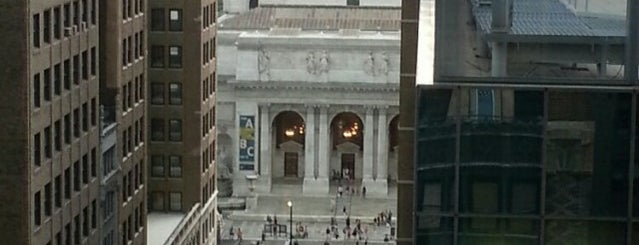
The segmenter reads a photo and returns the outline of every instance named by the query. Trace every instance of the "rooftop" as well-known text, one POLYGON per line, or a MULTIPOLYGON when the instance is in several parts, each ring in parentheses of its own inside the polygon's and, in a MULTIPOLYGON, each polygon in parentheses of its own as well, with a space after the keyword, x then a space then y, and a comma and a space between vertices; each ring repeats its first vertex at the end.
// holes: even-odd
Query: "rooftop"
POLYGON ((259 29, 282 28, 297 28, 307 30, 329 30, 346 29, 399 31, 401 27, 401 9, 394 7, 362 7, 318 6, 287 6, 270 5, 258 7, 247 12, 221 20, 219 24, 219 29, 223 30, 228 29, 259 29))
POLYGON ((180 213, 162 213, 150 212, 147 216, 148 229, 147 236, 147 244, 157 244, 159 245, 164 244, 179 224, 186 214, 180 213))

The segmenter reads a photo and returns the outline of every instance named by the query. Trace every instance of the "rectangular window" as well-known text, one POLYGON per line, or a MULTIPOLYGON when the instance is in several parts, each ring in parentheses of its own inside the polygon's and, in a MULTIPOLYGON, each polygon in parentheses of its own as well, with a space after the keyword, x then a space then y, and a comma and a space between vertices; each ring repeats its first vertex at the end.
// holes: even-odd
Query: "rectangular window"
POLYGON ((76 138, 80 137, 80 120, 79 109, 75 108, 73 112, 73 133, 76 138))
POLYGON ((129 108, 128 103, 128 98, 127 100, 128 95, 127 92, 128 92, 127 88, 128 84, 124 84, 124 86, 122 88, 122 110, 125 111, 129 108))
POLYGON ((97 22, 97 6, 96 1, 98 0, 91 0, 91 21, 92 25, 95 25, 97 22))
POLYGON ((122 12, 122 19, 126 20, 127 18, 127 0, 122 0, 122 4, 121 8, 122 12))
POLYGON ((64 61, 63 70, 64 68, 63 76, 64 84, 64 88, 67 90, 71 89, 70 88, 70 86, 71 74, 70 76, 71 71, 70 60, 68 59, 64 61))
POLYGON ((139 52, 138 47, 139 49, 139 44, 140 40, 139 33, 135 33, 134 36, 134 49, 133 53, 134 59, 138 59, 139 57, 139 52))
POLYGON ((164 31, 165 29, 165 14, 164 9, 159 8, 155 8, 151 10, 151 31, 164 31))
POLYGON ((43 39, 45 43, 50 43, 51 41, 51 10, 45 10, 43 14, 43 19, 44 17, 43 24, 43 39))
POLYGON ((35 165, 37 166, 41 166, 41 137, 40 133, 38 133, 34 135, 33 150, 33 160, 35 165))
POLYGON ((61 131, 61 124, 60 120, 57 120, 54 124, 54 148, 56 151, 60 151, 61 149, 62 142, 61 131))
POLYGON ((88 207, 84 207, 82 213, 82 233, 83 237, 87 237, 89 234, 89 216, 88 207))
POLYGON ((65 144, 70 144, 71 140, 71 123, 70 114, 66 114, 64 117, 64 138, 65 144))
POLYGON ((33 80, 33 102, 35 107, 40 107, 41 105, 41 90, 40 92, 41 87, 40 82, 41 82, 41 78, 39 73, 38 73, 34 75, 33 80))
POLYGON ((78 1, 74 1, 73 4, 73 22, 75 26, 79 26, 80 24, 80 12, 79 3, 78 1))
POLYGON ((82 59, 82 79, 87 80, 88 80, 89 76, 88 55, 88 51, 83 51, 81 55, 82 59))
POLYGON ((71 241, 72 237, 71 228, 71 224, 69 223, 68 222, 65 226, 65 244, 67 245, 71 245, 72 243, 71 241))
POLYGON ((151 104, 158 105, 162 105, 165 103, 164 100, 165 93, 164 90, 164 83, 152 82, 151 85, 151 96, 152 96, 151 100, 151 104))
POLYGON ((82 183, 86 185, 89 181, 89 163, 88 154, 84 154, 82 158, 82 183))
POLYGON ((169 120, 169 140, 172 141, 181 141, 182 139, 182 121, 178 119, 173 119, 169 120))
POLYGON ((48 68, 44 70, 43 75, 43 97, 45 101, 50 101, 51 99, 51 94, 52 90, 51 83, 51 70, 52 69, 48 68))
POLYGON ((170 201, 169 210, 172 211, 181 211, 182 207, 182 202, 181 204, 182 198, 182 193, 178 192, 170 192, 169 195, 169 203, 170 201))
POLYGON ((182 84, 178 83, 170 83, 169 86, 169 96, 170 94, 169 103, 171 105, 181 105, 182 103, 182 84))
POLYGON ((139 57, 143 57, 144 55, 144 46, 145 40, 144 35, 144 31, 140 31, 139 37, 140 39, 140 41, 138 45, 138 55, 139 57))
POLYGON ((74 241, 75 245, 80 245, 80 233, 81 229, 80 224, 80 219, 79 215, 76 215, 74 218, 74 229, 75 227, 74 234, 74 241))
POLYGON ((164 62, 165 57, 164 50, 164 46, 158 45, 152 45, 151 48, 151 57, 150 61, 151 63, 151 67, 156 68, 164 68, 164 62))
POLYGON ((145 129, 144 125, 145 125, 144 117, 142 117, 139 119, 140 125, 140 129, 138 133, 139 140, 141 143, 145 141, 144 136, 144 127, 145 129))
POLYGON ((127 45, 128 45, 126 49, 127 53, 127 63, 132 63, 134 57, 133 56, 133 37, 131 36, 130 35, 127 39, 127 45))
POLYGON ((73 178, 74 184, 73 182, 74 191, 80 191, 81 188, 80 183, 80 163, 79 161, 75 161, 73 165, 73 178))
POLYGON ((34 223, 36 226, 40 226, 41 224, 41 195, 40 191, 39 191, 34 194, 34 198, 33 203, 34 203, 33 208, 34 216, 33 214, 34 219, 34 223))
POLYGON ((170 169, 170 173, 169 176, 172 177, 182 177, 182 161, 181 156, 175 155, 170 155, 169 158, 170 169))
POLYGON ((55 177, 54 186, 55 184, 55 190, 54 199, 56 209, 61 207, 62 189, 61 176, 59 175, 55 177))
POLYGON ((140 129, 139 121, 135 121, 134 126, 134 133, 135 135, 133 136, 134 140, 133 144, 135 145, 133 146, 138 146, 139 144, 139 138, 137 137, 138 135, 138 133, 140 129))
POLYGON ((133 107, 133 90, 132 92, 133 88, 134 90, 132 81, 130 81, 128 82, 127 91, 127 97, 129 107, 133 107))
POLYGON ((97 200, 94 199, 91 204, 91 227, 94 231, 97 227, 97 200))
POLYGON ((68 3, 64 5, 63 10, 64 11, 63 16, 64 20, 63 21, 65 29, 65 37, 67 37, 70 35, 70 31, 68 31, 71 25, 70 6, 68 3))
POLYGON ((91 101, 91 113, 90 118, 92 127, 97 125, 97 105, 96 98, 92 98, 91 101))
POLYGON ((71 197, 71 172, 70 167, 67 167, 64 172, 64 179, 65 199, 70 199, 71 197))
POLYGON ((61 63, 59 63, 54 66, 53 78, 54 82, 54 91, 55 95, 60 95, 61 91, 61 74, 61 63))
POLYGON ((169 31, 182 31, 182 10, 180 9, 173 9, 169 10, 169 31))
POLYGON ((95 147, 91 149, 91 177, 93 177, 93 178, 97 177, 97 151, 95 147))
POLYGON ((44 194, 44 213, 46 217, 51 216, 52 212, 52 189, 51 184, 50 182, 45 185, 44 194))
POLYGON ((164 211, 165 207, 164 194, 163 192, 155 191, 151 193, 151 203, 152 201, 151 209, 155 211, 164 211))
POLYGON ((96 47, 92 47, 91 50, 91 75, 94 76, 97 74, 97 62, 96 47))
POLYGON ((169 67, 172 68, 181 68, 182 66, 182 47, 180 46, 169 46, 169 67))
POLYGON ((80 76, 80 62, 79 55, 75 55, 74 57, 73 55, 73 72, 72 70, 73 76, 73 81, 75 85, 79 84, 80 76))
POLYGON ((85 133, 88 129, 88 116, 89 118, 88 109, 88 105, 87 103, 83 103, 82 106, 82 129, 85 133))
POLYGON ((49 126, 45 128, 44 133, 44 153, 46 158, 49 159, 52 157, 52 149, 53 151, 52 142, 52 133, 51 126, 49 126))
POLYGON ((164 141, 165 139, 165 131, 164 120, 162 119, 152 119, 151 122, 151 140, 154 141, 164 141))
POLYGON ((39 14, 35 14, 34 13, 32 22, 33 40, 33 46, 37 48, 41 47, 40 46, 40 16, 39 14))
POLYGON ((60 39, 61 37, 61 12, 60 7, 56 7, 54 8, 53 25, 53 35, 56 40, 60 39))
POLYGON ((88 21, 88 5, 86 0, 82 0, 82 21, 83 23, 87 23, 88 21))
POLYGON ((127 39, 125 37, 122 41, 122 48, 121 46, 122 54, 122 67, 127 66, 128 62, 128 58, 127 53, 128 55, 127 47, 128 47, 127 43, 127 39))

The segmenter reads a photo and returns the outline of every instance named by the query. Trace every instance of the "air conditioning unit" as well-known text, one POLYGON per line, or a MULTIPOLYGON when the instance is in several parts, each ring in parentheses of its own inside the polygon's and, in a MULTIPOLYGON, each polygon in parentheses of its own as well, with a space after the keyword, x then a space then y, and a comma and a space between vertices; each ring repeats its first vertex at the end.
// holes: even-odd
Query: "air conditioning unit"
POLYGON ((74 34, 73 32, 73 28, 71 27, 65 27, 64 30, 64 36, 67 37, 68 37, 74 34))
POLYGON ((86 22, 82 22, 80 26, 80 30, 81 32, 85 32, 87 29, 87 24, 86 22))

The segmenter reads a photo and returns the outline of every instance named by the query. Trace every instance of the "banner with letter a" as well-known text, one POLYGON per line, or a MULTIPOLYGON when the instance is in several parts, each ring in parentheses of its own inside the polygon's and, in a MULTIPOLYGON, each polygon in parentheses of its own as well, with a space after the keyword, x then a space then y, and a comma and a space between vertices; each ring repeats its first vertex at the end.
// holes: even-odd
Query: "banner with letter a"
POLYGON ((255 164, 254 166, 255 156, 255 120, 254 122, 255 116, 251 115, 240 115, 239 122, 240 120, 239 131, 239 170, 255 170, 255 164))

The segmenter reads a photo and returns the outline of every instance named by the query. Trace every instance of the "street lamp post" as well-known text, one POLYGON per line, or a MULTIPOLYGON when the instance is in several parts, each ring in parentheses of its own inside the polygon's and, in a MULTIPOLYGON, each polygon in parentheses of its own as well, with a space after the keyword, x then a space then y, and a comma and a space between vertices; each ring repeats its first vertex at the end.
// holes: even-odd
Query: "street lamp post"
POLYGON ((293 227, 292 223, 292 215, 293 205, 292 201, 289 200, 287 203, 287 204, 289 208, 290 217, 289 218, 290 222, 289 233, 289 238, 292 245, 293 238, 292 231, 293 227))

